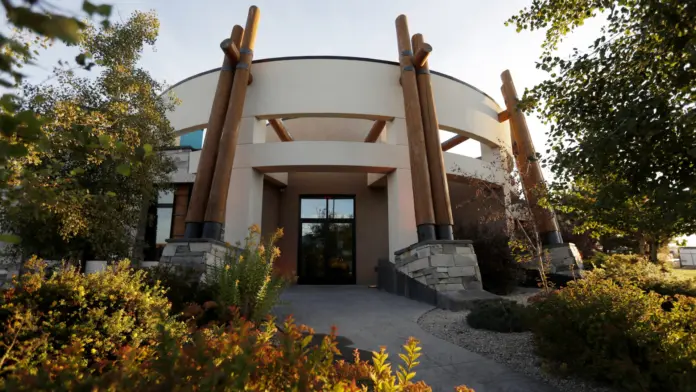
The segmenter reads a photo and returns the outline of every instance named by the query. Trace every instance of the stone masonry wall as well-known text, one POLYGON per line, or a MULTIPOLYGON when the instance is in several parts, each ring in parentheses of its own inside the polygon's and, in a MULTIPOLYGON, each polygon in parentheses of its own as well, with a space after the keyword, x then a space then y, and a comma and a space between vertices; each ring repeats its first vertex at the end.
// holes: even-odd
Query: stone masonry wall
POLYGON ((202 240, 170 240, 165 247, 160 262, 161 264, 168 263, 173 265, 197 268, 200 268, 202 272, 205 272, 207 266, 219 265, 224 259, 226 255, 229 251, 236 251, 236 249, 228 246, 221 242, 202 240))
POLYGON ((582 257, 574 243, 565 243, 557 245, 545 247, 545 249, 548 253, 550 261, 550 273, 570 273, 573 269, 576 272, 583 269, 582 257))
POLYGON ((395 265, 399 271, 440 292, 467 290, 482 290, 481 277, 474 249, 470 241, 433 241, 416 244, 396 253, 395 265))

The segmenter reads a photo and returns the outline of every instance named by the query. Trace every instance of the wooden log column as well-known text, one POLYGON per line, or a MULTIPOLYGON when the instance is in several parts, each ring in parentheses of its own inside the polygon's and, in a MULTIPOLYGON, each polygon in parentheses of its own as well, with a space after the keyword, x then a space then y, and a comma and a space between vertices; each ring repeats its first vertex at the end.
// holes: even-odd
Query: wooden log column
MULTIPOLYGON (((215 94, 206 132, 206 136, 203 145, 186 218, 184 238, 201 238, 203 223, 217 159, 220 140, 228 106, 234 77, 234 70, 237 64, 229 56, 225 55, 219 76, 215 94)), ((244 30, 240 25, 234 25, 230 39, 238 48, 241 43, 244 30)))
POLYGON ((235 69, 233 84, 218 150, 218 158, 215 164, 215 169, 207 205, 202 233, 202 237, 221 241, 221 238, 231 174, 233 166, 240 126, 253 57, 253 52, 260 12, 256 6, 250 6, 240 50, 240 59, 235 69))
POLYGON ((543 244, 548 245, 563 243, 558 224, 552 211, 539 205, 539 199, 546 195, 547 190, 539 162, 536 158, 536 153, 524 114, 517 106, 519 99, 510 72, 507 70, 502 73, 501 77, 503 84, 501 89, 505 102, 507 114, 510 122, 511 134, 514 147, 515 158, 520 175, 525 196, 530 206, 536 226, 543 244))
POLYGON ((436 239, 433 203, 428 167, 421 108, 419 99, 415 68, 413 62, 413 55, 406 15, 400 15, 396 20, 397 41, 400 59, 401 79, 404 101, 405 119, 407 131, 416 223, 419 242, 436 239))
POLYGON ((430 77, 427 55, 432 49, 424 40, 422 34, 415 34, 412 38, 412 45, 415 53, 418 94, 422 115, 427 161, 430 179, 436 229, 436 239, 441 240, 453 240, 453 221, 450 198, 443 153, 439 136, 439 127, 430 77), (422 56, 418 56, 419 53, 427 53, 422 56))

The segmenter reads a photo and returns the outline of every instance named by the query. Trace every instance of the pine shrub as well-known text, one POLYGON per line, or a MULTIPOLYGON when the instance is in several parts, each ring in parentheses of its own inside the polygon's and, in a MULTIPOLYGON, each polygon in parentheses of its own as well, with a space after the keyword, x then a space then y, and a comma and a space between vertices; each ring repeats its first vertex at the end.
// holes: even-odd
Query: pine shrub
POLYGON ((254 321, 260 321, 267 315, 278 301, 281 294, 288 281, 283 277, 274 273, 274 263, 281 251, 275 246, 275 242, 283 235, 282 229, 278 229, 265 243, 261 240, 259 227, 254 225, 250 229, 244 244, 236 251, 230 250, 222 262, 217 265, 210 266, 206 275, 206 281, 213 293, 220 309, 226 310, 232 307, 238 308, 242 316, 254 321))

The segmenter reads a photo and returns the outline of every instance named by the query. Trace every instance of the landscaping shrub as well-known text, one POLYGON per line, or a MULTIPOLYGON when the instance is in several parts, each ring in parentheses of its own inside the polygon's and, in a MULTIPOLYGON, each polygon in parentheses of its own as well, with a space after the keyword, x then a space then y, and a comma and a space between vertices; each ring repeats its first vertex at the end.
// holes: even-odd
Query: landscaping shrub
POLYGON ((471 306, 471 310, 465 319, 471 328, 482 329, 505 333, 514 332, 523 332, 529 330, 528 311, 526 307, 510 300, 482 300, 474 302, 471 306))
POLYGON ((679 294, 694 297, 696 297, 696 279, 679 279, 675 277, 665 268, 649 261, 644 257, 637 255, 608 255, 598 253, 592 261, 598 269, 593 272, 597 278, 606 279, 610 279, 618 283, 627 282, 637 286, 646 291, 652 291, 664 295, 674 295, 679 294))
MULTIPOLYGON (((356 355, 355 362, 335 361, 337 351, 335 330, 317 346, 310 345, 312 330, 303 326, 296 326, 289 318, 284 324, 282 333, 278 332, 272 319, 258 327, 235 314, 228 328, 215 327, 199 330, 189 339, 181 339, 164 330, 156 348, 156 355, 152 356, 140 347, 123 347, 108 371, 101 375, 80 374, 80 354, 73 350, 39 368, 36 374, 24 371, 15 373, 6 379, 5 391, 53 391, 57 390, 112 391, 231 391, 235 390, 270 391, 360 391, 369 386, 375 391, 431 391, 423 382, 413 382, 420 352, 417 340, 411 338, 404 347, 405 352, 401 357, 404 363, 395 371, 387 361, 389 357, 383 348, 374 354, 371 362, 361 361, 356 355)), ((471 392, 465 386, 456 391, 471 392)))
POLYGON ((198 304, 202 304, 208 301, 214 300, 214 294, 211 287, 201 281, 201 271, 195 268, 175 266, 170 264, 161 263, 158 266, 146 269, 145 281, 151 286, 157 284, 166 290, 165 295, 171 304, 171 313, 178 314, 182 312, 192 303, 198 304))
POLYGON ((273 244, 283 235, 282 229, 278 229, 264 244, 261 240, 259 227, 255 225, 250 228, 249 233, 242 248, 237 252, 229 251, 221 264, 210 266, 206 275, 206 281, 214 294, 216 300, 221 309, 228 309, 232 306, 238 309, 244 317, 254 321, 262 320, 277 302, 282 291, 285 287, 287 282, 285 278, 274 273, 273 269, 275 261, 280 254, 280 250, 273 244))
POLYGON ((86 369, 96 364, 116 357, 116 351, 124 347, 139 348, 143 352, 148 351, 159 334, 158 329, 164 329, 173 336, 182 336, 185 331, 185 325, 174 320, 169 314, 170 306, 159 285, 147 285, 144 281, 144 272, 130 269, 127 260, 110 267, 102 273, 83 275, 74 268, 68 267, 58 272, 46 274, 45 265, 41 260, 35 258, 26 263, 25 272, 14 280, 14 287, 5 291, 0 302, 0 325, 3 330, 0 340, 0 377, 15 371, 29 372, 60 360, 67 350, 80 350, 80 360, 71 365, 86 369))
POLYGON ((610 383, 627 391, 693 391, 696 384, 696 332, 693 324, 696 319, 696 299, 680 295, 670 297, 646 291, 627 280, 620 282, 613 279, 607 279, 600 273, 590 272, 585 279, 572 282, 566 287, 542 298, 537 298, 531 306, 531 324, 538 353, 560 369, 610 383))
POLYGON ((511 293, 517 285, 519 279, 520 269, 508 245, 509 237, 501 230, 497 230, 496 226, 480 225, 471 225, 469 226, 458 226, 455 234, 455 238, 473 241, 474 250, 476 255, 482 279, 483 289, 490 292, 502 295, 511 293))

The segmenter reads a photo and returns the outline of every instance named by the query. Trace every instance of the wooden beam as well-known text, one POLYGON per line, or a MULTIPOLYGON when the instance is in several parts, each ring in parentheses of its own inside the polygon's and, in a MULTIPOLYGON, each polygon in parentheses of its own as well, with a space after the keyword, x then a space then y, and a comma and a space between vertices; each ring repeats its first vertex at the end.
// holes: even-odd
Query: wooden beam
POLYGON ((259 9, 255 6, 250 6, 240 50, 240 60, 236 66, 229 103, 226 113, 223 130, 217 155, 221 158, 217 160, 206 211, 202 237, 221 241, 222 229, 225 217, 227 198, 239 131, 253 57, 253 51, 255 44, 258 23, 260 15, 259 9))
MULTIPOLYGON (((228 106, 237 63, 232 61, 229 56, 224 56, 221 70, 219 75, 202 150, 186 216, 185 238, 201 238, 204 219, 217 160, 220 140, 228 106)), ((244 30, 240 25, 234 25, 230 38, 232 43, 239 45, 242 41, 244 30)))
POLYGON ((364 141, 367 143, 375 143, 379 138, 386 125, 386 121, 382 120, 379 120, 374 122, 366 137, 364 141))
POLYGON ((406 15, 401 15, 395 21, 396 27, 399 57, 399 62, 401 73, 401 85, 403 93, 405 118, 407 131, 415 214, 419 242, 435 239, 435 222, 431 187, 427 159, 421 109, 418 92, 415 67, 412 61, 413 54, 406 15))
POLYGON ((285 127, 283 123, 280 119, 268 119, 269 123, 272 127, 281 141, 282 142, 289 142, 294 140, 285 127))
MULTIPOLYGON (((420 68, 417 72, 417 83, 424 130, 424 135, 434 212, 436 227, 436 238, 440 240, 453 240, 453 221, 449 191, 443 154, 439 134, 439 127, 430 77, 427 54, 421 63, 417 64, 420 68)), ((424 42, 422 34, 415 34, 412 38, 412 45, 417 54, 424 52, 430 53, 433 49, 424 42)), ((420 57, 416 56, 416 61, 420 57)))
POLYGON ((394 120, 394 117, 388 116, 369 114, 342 113, 338 112, 334 113, 326 112, 319 112, 315 113, 307 112, 301 112, 297 113, 273 113, 254 116, 260 120, 268 120, 274 118, 282 119, 284 120, 300 118, 335 118, 356 119, 373 120, 371 121, 383 120, 388 122, 394 120))
MULTIPOLYGON (((231 63, 235 64, 239 61, 240 55, 239 51, 238 46, 235 42, 230 39, 226 39, 221 42, 220 46, 223 52, 230 59, 231 63)), ((249 76, 248 85, 251 85, 253 82, 253 76, 250 72, 249 76)))
POLYGON ((222 40, 220 46, 224 54, 229 57, 231 62, 236 63, 239 61, 240 55, 238 47, 233 40, 229 39, 222 40))
POLYGON ((507 121, 510 117, 509 113, 507 110, 501 111, 503 112, 498 113, 498 121, 501 123, 507 121))
POLYGON ((444 151, 442 152, 447 151, 469 139, 469 137, 462 135, 457 135, 441 143, 441 150, 444 151))
MULTIPOLYGON (((414 46, 415 53, 413 62, 416 67, 420 69, 421 68, 426 67, 429 55, 432 51, 432 46, 426 43, 424 43, 417 48, 414 46)), ((419 35, 421 34, 416 34, 419 35)))
POLYGON ((553 244, 562 243, 559 227, 552 210, 545 208, 539 204, 539 200, 546 195, 547 190, 539 162, 536 158, 536 154, 530 132, 524 114, 517 106, 519 99, 510 72, 506 70, 501 75, 503 84, 501 89, 509 117, 512 141, 517 151, 515 158, 522 182, 523 190, 532 211, 537 229, 544 244, 553 244))

